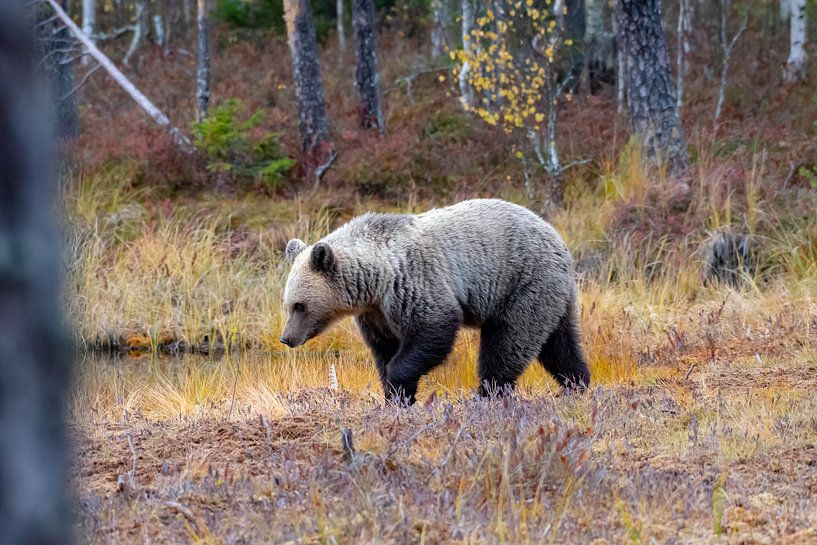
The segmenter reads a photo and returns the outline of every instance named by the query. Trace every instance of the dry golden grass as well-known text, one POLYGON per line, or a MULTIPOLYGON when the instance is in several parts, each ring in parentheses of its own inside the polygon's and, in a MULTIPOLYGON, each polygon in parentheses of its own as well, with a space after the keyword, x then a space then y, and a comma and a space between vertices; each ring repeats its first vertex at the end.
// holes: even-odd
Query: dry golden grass
POLYGON ((584 341, 593 376, 593 388, 585 396, 564 396, 537 363, 529 367, 515 396, 502 400, 474 400, 477 333, 463 332, 449 361, 421 382, 418 405, 404 410, 383 406, 374 367, 349 319, 300 350, 283 352, 276 341, 282 324, 279 301, 286 270, 280 250, 291 235, 314 241, 343 219, 370 206, 363 202, 339 207, 330 195, 315 195, 296 201, 191 199, 168 206, 150 192, 130 189, 127 172, 112 171, 81 179, 66 191, 70 275, 66 303, 79 340, 87 346, 126 344, 148 351, 118 356, 87 355, 80 363, 70 411, 76 447, 75 481, 82 534, 89 543, 668 543, 815 543, 817 538, 817 220, 809 216, 779 218, 757 190, 762 167, 752 170, 744 203, 732 209, 708 205, 713 187, 702 184, 691 210, 706 217, 709 230, 739 224, 764 239, 761 268, 739 288, 702 285, 700 248, 709 232, 697 228, 680 235, 643 236, 615 231, 622 203, 650 208, 648 180, 635 150, 616 165, 609 165, 599 192, 572 197, 569 209, 554 219, 580 262, 596 262, 580 279, 584 341), (241 345, 245 349, 218 356, 155 357, 154 351, 181 342, 188 346, 241 345), (353 459, 341 443, 341 429, 351 429, 355 448, 353 459), (339 390, 329 388, 330 367, 336 370, 339 390))

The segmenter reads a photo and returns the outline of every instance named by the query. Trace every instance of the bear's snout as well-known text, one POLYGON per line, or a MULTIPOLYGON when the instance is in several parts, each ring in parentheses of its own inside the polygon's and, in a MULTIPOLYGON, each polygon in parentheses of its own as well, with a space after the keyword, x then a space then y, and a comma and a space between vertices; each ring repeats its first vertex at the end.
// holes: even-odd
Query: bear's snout
POLYGON ((281 336, 280 338, 280 342, 285 345, 291 348, 294 346, 294 341, 290 338, 286 336, 281 336))

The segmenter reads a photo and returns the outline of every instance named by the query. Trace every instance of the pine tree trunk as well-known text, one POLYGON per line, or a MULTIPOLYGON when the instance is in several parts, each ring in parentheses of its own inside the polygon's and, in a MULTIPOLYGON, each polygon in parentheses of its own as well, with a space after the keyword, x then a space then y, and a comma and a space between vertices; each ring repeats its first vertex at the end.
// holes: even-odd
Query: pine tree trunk
POLYGON ((669 67, 669 60, 665 35, 662 25, 659 0, 618 0, 615 11, 618 26, 620 53, 623 58, 627 105, 632 124, 649 158, 662 162, 667 161, 673 174, 679 174, 687 170, 688 159, 677 107, 675 91, 669 67))
POLYGON ((200 121, 206 118, 208 114, 210 95, 210 67, 211 63, 210 46, 210 27, 206 0, 197 0, 197 4, 198 14, 197 18, 198 38, 198 60, 196 86, 197 109, 196 116, 197 120, 200 121))
POLYGON ((784 75, 784 79, 786 83, 793 83, 806 80, 806 64, 807 56, 805 48, 807 23, 806 16, 806 0, 789 0, 790 4, 790 51, 784 75))
POLYGON ((284 6, 288 37, 288 41, 292 59, 296 98, 298 103, 299 123, 304 167, 307 177, 314 178, 316 185, 335 158, 335 152, 328 136, 328 128, 323 87, 319 62, 314 23, 309 0, 284 0, 284 6))
POLYGON ((47 22, 53 15, 53 10, 41 4, 37 10, 37 24, 39 43, 39 51, 42 57, 42 62, 38 64, 42 70, 49 85, 50 96, 55 108, 51 109, 53 117, 52 122, 55 134, 61 138, 73 138, 79 134, 79 117, 74 89, 75 83, 73 64, 71 60, 72 41, 66 29, 58 21, 47 22))
POLYGON ((380 77, 376 51, 376 40, 374 26, 374 5, 373 0, 352 0, 352 19, 356 43, 356 83, 359 100, 358 107, 359 125, 363 128, 378 129, 381 133, 385 130, 379 91, 379 81, 380 77))
POLYGON ((34 67, 36 63, 30 29, 21 13, 24 2, 0 2, 0 174, 0 344, 0 528, 0 541, 4 544, 71 545, 72 539, 71 509, 66 497, 69 483, 65 424, 67 388, 70 383, 70 351, 61 320, 60 272, 64 269, 59 257, 59 234, 53 210, 57 187, 55 173, 51 167, 53 149, 43 112, 48 110, 35 86, 34 67))

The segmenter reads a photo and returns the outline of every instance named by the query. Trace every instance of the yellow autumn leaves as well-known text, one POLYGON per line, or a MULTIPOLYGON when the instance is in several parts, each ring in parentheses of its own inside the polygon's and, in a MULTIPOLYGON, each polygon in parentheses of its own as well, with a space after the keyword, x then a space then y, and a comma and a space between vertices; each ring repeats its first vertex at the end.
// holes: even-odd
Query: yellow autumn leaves
POLYGON ((566 10, 555 14, 552 0, 534 4, 534 0, 515 1, 506 0, 495 3, 493 9, 487 9, 484 14, 476 19, 476 28, 465 36, 462 50, 450 51, 451 59, 457 62, 452 74, 463 83, 471 86, 475 96, 474 103, 463 105, 490 125, 501 125, 508 132, 521 128, 540 130, 547 116, 548 109, 554 107, 554 100, 550 95, 548 83, 554 76, 553 64, 560 46, 572 46, 572 41, 563 38, 561 27, 566 10))

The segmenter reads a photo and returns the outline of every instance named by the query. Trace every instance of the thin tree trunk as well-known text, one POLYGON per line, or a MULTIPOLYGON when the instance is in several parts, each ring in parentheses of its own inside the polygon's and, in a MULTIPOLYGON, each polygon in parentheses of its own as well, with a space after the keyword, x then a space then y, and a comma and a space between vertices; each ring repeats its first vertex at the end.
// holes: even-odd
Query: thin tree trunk
POLYGON ((155 41, 158 46, 164 50, 166 46, 166 37, 163 16, 160 14, 154 14, 153 18, 155 41))
POLYGON ((48 109, 35 83, 34 68, 35 62, 30 30, 22 13, 23 2, 0 2, 0 180, 0 350, 0 536, 2 544, 69 545, 73 543, 70 505, 66 498, 69 488, 66 430, 66 408, 71 365, 69 346, 61 318, 60 272, 64 269, 59 257, 59 233, 53 210, 57 186, 55 173, 51 166, 54 151, 44 114, 48 109))
POLYGON ((687 70, 687 58, 690 52, 689 33, 691 30, 691 20, 689 4, 689 0, 679 0, 679 8, 677 32, 676 57, 677 100, 677 108, 680 116, 683 106, 684 88, 685 78, 687 70))
POLYGON ((143 38, 147 31, 147 0, 135 0, 135 19, 136 17, 135 28, 131 43, 123 59, 123 64, 128 65, 131 58, 141 44, 143 38))
POLYGON ((806 66, 807 54, 805 50, 806 34, 807 22, 806 17, 806 0, 790 0, 790 51, 784 75, 784 81, 787 83, 793 83, 806 80, 806 66))
POLYGON ((362 128, 369 128, 376 129, 382 133, 385 129, 379 90, 379 81, 380 77, 376 49, 376 39, 374 27, 374 5, 373 0, 352 0, 352 19, 356 42, 356 83, 359 99, 358 107, 359 123, 362 128))
POLYGON ((447 7, 446 0, 432 0, 433 22, 431 37, 431 54, 432 58, 436 58, 442 55, 447 24, 447 7))
POLYGON ((649 158, 669 162, 671 172, 676 175, 685 172, 688 166, 688 158, 678 112, 675 90, 669 68, 669 61, 665 35, 662 25, 659 0, 618 0, 615 11, 619 29, 619 40, 624 61, 624 75, 627 93, 627 105, 633 127, 649 158))
POLYGON ((613 32, 616 37, 616 91, 617 113, 623 115, 626 109, 626 95, 625 72, 626 67, 625 62, 625 58, 622 47, 618 22, 615 16, 612 19, 613 32))
MULTIPOLYGON (((473 47, 471 34, 473 30, 474 20, 474 11, 473 0, 461 0, 461 15, 462 19, 461 23, 462 45, 464 50, 469 49, 473 47)), ((462 65, 459 77, 460 99, 462 106, 466 109, 470 108, 473 103, 473 90, 469 80, 470 74, 470 64, 466 60, 462 65)))
POLYGON ((792 0, 780 0, 780 19, 785 22, 789 21, 791 14, 791 4, 792 0))
POLYGON ((142 93, 135 86, 113 63, 110 59, 101 52, 97 47, 81 30, 57 3, 56 0, 45 0, 53 8, 59 18, 63 23, 88 50, 88 51, 120 86, 134 99, 141 108, 146 111, 155 122, 169 131, 173 137, 174 141, 187 151, 190 151, 190 142, 178 129, 171 124, 167 116, 160 110, 142 93))
POLYGON ((728 79, 728 71, 732 53, 735 46, 743 33, 747 28, 748 21, 744 21, 742 26, 733 37, 731 42, 728 37, 728 18, 731 7, 731 0, 720 0, 721 13, 720 28, 720 38, 723 57, 718 97, 715 114, 715 124, 720 119, 725 98, 725 92, 728 79))
POLYGON ((208 12, 206 0, 197 0, 197 5, 198 13, 197 17, 198 39, 198 60, 196 86, 197 109, 196 116, 197 120, 201 121, 206 118, 208 114, 210 95, 210 68, 211 64, 210 43, 210 33, 208 12))
POLYGON ((336 0, 336 30, 338 42, 339 54, 339 63, 342 63, 346 49, 346 41, 344 23, 344 4, 343 0, 336 0))
POLYGON ((284 0, 284 6, 288 37, 288 41, 292 59, 296 98, 298 102, 299 122, 302 150, 304 154, 304 167, 307 177, 314 177, 315 185, 319 183, 321 177, 331 165, 336 155, 329 138, 323 86, 320 70, 314 24, 309 0, 284 0))
POLYGON ((604 10, 608 0, 585 0, 584 4, 585 14, 585 31, 584 35, 585 65, 584 80, 588 93, 593 94, 599 86, 599 80, 604 74, 612 71, 612 61, 613 39, 612 34, 605 28, 604 17, 604 10))
MULTIPOLYGON (((95 32, 96 20, 96 0, 83 0, 82 5, 82 31, 93 41, 93 36, 95 32)), ((82 64, 84 65, 88 63, 88 56, 82 56, 82 64)))

